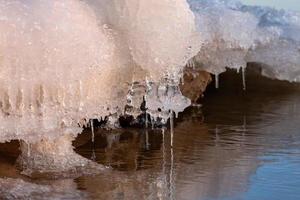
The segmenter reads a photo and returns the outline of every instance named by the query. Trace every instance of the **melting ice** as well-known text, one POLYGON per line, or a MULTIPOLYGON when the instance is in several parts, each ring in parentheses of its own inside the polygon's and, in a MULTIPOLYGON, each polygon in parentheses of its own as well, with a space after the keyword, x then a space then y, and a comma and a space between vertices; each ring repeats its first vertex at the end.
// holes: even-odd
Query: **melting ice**
MULTIPOLYGON (((185 66, 191 66, 219 75, 227 67, 239 69, 243 72, 248 62, 262 63, 263 74, 272 78, 293 81, 300 81, 300 14, 296 12, 271 9, 266 7, 245 6, 236 1, 211 0, 103 0, 0 0, 0 142, 18 139, 30 145, 22 145, 22 163, 31 168, 40 169, 37 163, 27 162, 31 158, 44 157, 48 159, 42 166, 55 159, 55 155, 62 155, 59 162, 54 162, 50 169, 55 169, 59 163, 64 163, 71 168, 75 163, 62 160, 74 156, 71 146, 71 141, 90 120, 109 116, 110 123, 114 126, 116 119, 123 114, 140 115, 140 104, 145 100, 148 113, 154 118, 168 119, 173 110, 176 114, 191 104, 190 100, 182 95, 178 86, 185 66), (53 155, 45 155, 53 150, 53 155), (55 146, 60 144, 66 149, 55 146), (31 143, 33 147, 30 152, 31 143)), ((75 157, 79 165, 87 162, 75 157)), ((41 159, 34 159, 41 163, 41 159)))
MULTIPOLYGON (((137 82, 145 83, 146 79, 157 84, 169 74, 174 74, 174 80, 179 79, 178 75, 186 63, 198 50, 197 44, 192 40, 196 33, 194 17, 187 3, 183 0, 176 0, 176 4, 171 1, 150 1, 146 0, 130 1, 125 0, 111 1, 102 0, 96 1, 62 0, 18 0, 14 1, 6 0, 0 0, 0 122, 0 142, 16 139, 22 140, 30 145, 22 145, 22 157, 26 159, 33 159, 29 162, 24 162, 20 159, 25 165, 37 169, 48 166, 51 160, 58 156, 61 161, 52 164, 66 163, 71 167, 74 163, 62 160, 74 156, 70 148, 60 148, 56 146, 60 144, 71 145, 71 141, 91 119, 95 119, 107 116, 117 116, 122 114, 127 103, 127 96, 132 83, 137 82), (34 147, 29 155, 31 143, 34 147), (69 139, 69 142, 55 142, 69 139), (34 159, 45 157, 45 163, 40 159, 34 159), (70 134, 74 137, 64 137, 70 134), (46 156, 47 151, 52 155, 46 156)), ((181 96, 180 92, 174 92, 172 97, 181 96)), ((77 161, 80 166, 86 162, 77 161)), ((52 170, 57 166, 51 166, 52 170)), ((139 98, 144 99, 142 94, 139 98)))
POLYGON ((201 68, 215 74, 219 74, 224 71, 226 67, 239 69, 240 68, 245 68, 248 62, 253 62, 263 64, 263 74, 271 78, 299 82, 300 44, 300 13, 292 11, 277 10, 269 7, 248 6, 244 5, 237 1, 229 0, 224 1, 218 0, 209 1, 207 0, 188 0, 195 15, 196 19, 197 29, 203 44, 199 52, 193 59, 194 62, 200 64, 201 68))

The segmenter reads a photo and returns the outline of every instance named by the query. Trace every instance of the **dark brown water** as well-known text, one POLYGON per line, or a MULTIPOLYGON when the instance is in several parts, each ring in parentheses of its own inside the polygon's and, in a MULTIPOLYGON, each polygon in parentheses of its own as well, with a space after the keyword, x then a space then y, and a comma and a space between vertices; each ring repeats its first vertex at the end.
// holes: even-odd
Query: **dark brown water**
POLYGON ((109 131, 97 130, 94 144, 92 144, 89 131, 82 135, 75 141, 76 151, 83 156, 105 165, 111 166, 113 170, 94 176, 84 176, 74 179, 51 180, 37 179, 30 179, 20 175, 14 164, 17 153, 8 148, 1 146, 0 163, 0 177, 9 177, 14 179, 0 179, 0 186, 4 184, 7 188, 5 195, 0 193, 0 197, 15 199, 71 199, 148 199, 233 200, 245 199, 250 200, 296 200, 300 198, 300 87, 288 83, 268 80, 251 75, 247 77, 247 92, 242 91, 240 76, 230 73, 221 77, 219 90, 210 89, 202 102, 203 108, 188 108, 174 123, 174 129, 141 129, 126 129, 109 131))

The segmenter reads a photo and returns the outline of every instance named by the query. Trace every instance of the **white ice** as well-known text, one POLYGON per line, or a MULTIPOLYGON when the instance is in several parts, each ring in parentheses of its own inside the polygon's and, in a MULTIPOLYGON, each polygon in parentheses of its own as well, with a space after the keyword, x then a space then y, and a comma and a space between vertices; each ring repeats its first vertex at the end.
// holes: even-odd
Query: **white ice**
MULTIPOLYGON (((74 155, 70 141, 79 133, 89 120, 110 116, 113 123, 118 115, 124 114, 124 109, 127 104, 128 92, 134 81, 146 85, 146 79, 158 85, 168 77, 173 76, 171 81, 179 82, 181 72, 188 60, 196 54, 199 48, 199 43, 195 40, 196 32, 194 16, 185 0, 157 0, 153 1, 143 0, 100 0, 96 1, 64 0, 0 0, 0 142, 16 139, 24 141, 28 145, 22 145, 22 156, 24 161, 28 160, 39 161, 32 163, 21 162, 25 165, 39 169, 57 157, 57 162, 48 168, 56 169, 60 163, 70 169, 77 164, 70 161, 74 155), (35 148, 26 156, 31 143, 35 148), (65 149, 59 148, 58 144, 64 144, 65 149), (40 159, 34 158, 45 158, 44 164, 40 159), (63 140, 67 138, 65 142, 54 142, 63 140)), ((184 98, 177 89, 175 95, 180 102, 184 98)), ((87 163, 84 159, 76 159, 78 164, 87 163)), ((144 94, 135 97, 139 103, 143 98, 144 94)), ((176 107, 172 107, 176 112, 176 107)))
POLYGON ((222 1, 218 0, 209 1, 207 0, 188 0, 196 17, 197 29, 203 44, 198 54, 193 61, 201 65, 203 69, 215 74, 219 74, 225 71, 226 67, 239 69, 240 67, 245 68, 248 62, 255 62, 264 64, 264 75, 273 78, 284 80, 299 82, 300 56, 300 13, 293 11, 278 10, 266 7, 250 6, 244 5, 237 1, 231 0, 222 1))

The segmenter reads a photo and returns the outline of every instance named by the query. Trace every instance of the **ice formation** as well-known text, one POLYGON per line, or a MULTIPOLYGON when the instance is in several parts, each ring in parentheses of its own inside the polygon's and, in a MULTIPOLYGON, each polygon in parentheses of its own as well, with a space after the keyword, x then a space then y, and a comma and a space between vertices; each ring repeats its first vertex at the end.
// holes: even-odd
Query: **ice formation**
MULTIPOLYGON (((226 67, 239 69, 242 68, 242 73, 248 62, 253 62, 263 64, 263 74, 271 78, 299 82, 300 44, 300 13, 292 11, 277 10, 269 7, 247 6, 233 0, 227 0, 223 1, 219 0, 188 0, 195 15, 198 33, 203 41, 203 44, 198 54, 193 59, 194 62, 200 64, 201 68, 212 73, 217 75, 225 71, 226 67)), ((243 82, 245 88, 245 79, 243 82)))
MULTIPOLYGON (((168 1, 170 0, 156 1, 141 0, 129 1, 125 0, 111 1, 102 0, 94 1, 64 0, 30 0, 26 1, 18 0, 0 0, 0 122, 0 142, 16 139, 24 141, 29 146, 23 145, 21 159, 24 166, 40 170, 41 166, 46 168, 57 155, 59 162, 53 162, 50 167, 50 171, 60 165, 66 167, 77 164, 61 158, 74 157, 73 150, 66 147, 71 145, 72 138, 64 135, 75 136, 82 131, 82 126, 87 125, 89 119, 95 119, 111 115, 111 121, 124 112, 130 87, 136 82, 146 86, 147 81, 154 83, 159 87, 161 81, 179 82, 179 75, 186 63, 198 50, 197 44, 193 39, 196 34, 193 15, 185 0, 168 1), (34 147, 29 155, 28 152, 32 143, 34 147), (45 157, 44 164, 40 158, 45 157), (59 148, 60 144, 66 148, 59 148), (44 153, 50 153, 49 157, 44 153)), ((167 97, 186 101, 177 89, 167 97)), ((143 100, 145 94, 140 94, 134 98, 143 100)), ((83 161, 76 162, 81 166, 83 161)))
MULTIPOLYGON (((262 63, 263 74, 269 77, 292 81, 300 81, 299 65, 300 61, 300 13, 261 7, 246 6, 236 1, 224 0, 73 0, 0 0, 0 142, 19 139, 30 146, 22 145, 22 157, 26 167, 41 169, 37 165, 26 161, 31 158, 40 162, 40 157, 46 157, 44 166, 58 154, 74 156, 71 146, 71 141, 91 119, 99 119, 108 116, 110 126, 116 126, 118 117, 123 114, 137 116, 142 113, 140 106, 145 100, 145 112, 152 116, 152 121, 160 118, 165 122, 173 113, 177 114, 190 105, 190 100, 181 94, 179 86, 185 65, 195 67, 216 74, 216 77, 228 67, 244 70, 248 62, 262 63), (53 155, 43 155, 48 151, 54 151, 53 155), (35 148, 28 154, 32 143, 35 148), (67 147, 62 149, 59 145, 67 147)), ((71 167, 74 163, 64 160, 62 155, 59 162, 54 162, 50 168, 54 169, 61 163, 71 167)), ((243 77, 244 89, 247 83, 243 77)), ((80 165, 86 160, 76 162, 80 165)), ((215 85, 219 85, 217 77, 215 85)))

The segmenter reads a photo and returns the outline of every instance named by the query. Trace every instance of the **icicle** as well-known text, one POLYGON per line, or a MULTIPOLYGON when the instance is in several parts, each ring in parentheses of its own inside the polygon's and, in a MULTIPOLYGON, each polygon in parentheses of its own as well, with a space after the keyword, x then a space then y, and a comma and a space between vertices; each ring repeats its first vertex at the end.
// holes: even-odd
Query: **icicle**
POLYGON ((218 89, 219 87, 219 74, 215 74, 215 88, 218 89))
POLYGON ((187 63, 187 67, 195 69, 195 61, 194 63, 193 59, 190 59, 187 63))
POLYGON ((243 86, 243 90, 246 91, 246 84, 245 71, 245 67, 242 67, 242 78, 243 86))
MULTIPOLYGON (((149 83, 147 76, 145 79, 147 87, 147 91, 151 90, 151 86, 150 81, 149 83)), ((148 122, 147 111, 145 111, 145 127, 147 130, 148 126, 148 122)), ((147 108, 147 95, 144 95, 145 107, 146 110, 147 108)))
POLYGON ((148 126, 148 121, 147 112, 145 112, 145 127, 147 130, 148 126))
POLYGON ((154 117, 151 117, 151 125, 152 131, 154 129, 155 119, 154 117))
POLYGON ((174 130, 174 124, 173 119, 174 121, 173 112, 172 110, 170 113, 170 125, 171 139, 171 148, 173 148, 173 144, 174 130))
POLYGON ((90 123, 92 134, 92 153, 91 160, 95 161, 96 159, 95 149, 95 145, 94 138, 95 138, 94 129, 93 118, 92 120, 91 118, 90 123))
POLYGON ((178 118, 179 114, 179 112, 175 112, 175 118, 178 118))
POLYGON ((181 85, 184 85, 185 84, 184 79, 184 72, 180 79, 181 85))
POLYGON ((92 133, 92 143, 94 143, 94 136, 95 138, 94 131, 94 127, 93 120, 94 119, 90 120, 90 124, 92 133))

